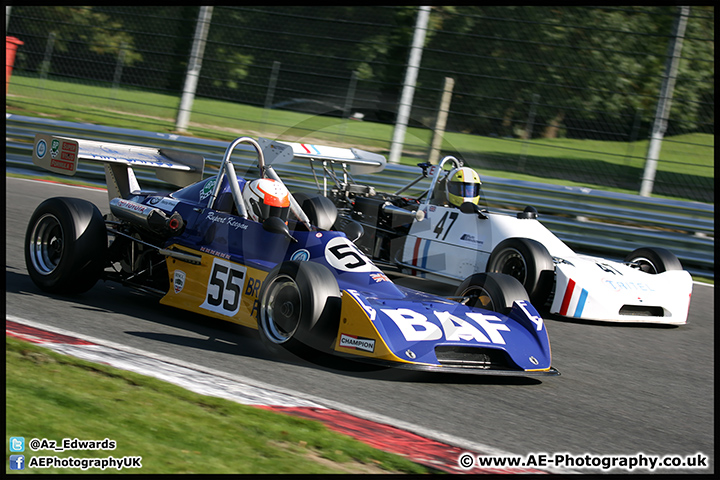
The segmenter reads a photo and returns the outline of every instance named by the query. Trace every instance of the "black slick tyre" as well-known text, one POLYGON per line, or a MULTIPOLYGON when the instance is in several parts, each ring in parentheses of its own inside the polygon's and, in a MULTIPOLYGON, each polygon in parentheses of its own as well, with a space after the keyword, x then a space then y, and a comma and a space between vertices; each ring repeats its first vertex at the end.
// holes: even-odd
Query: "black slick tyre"
POLYGON ((504 273, 517 279, 525 288, 533 304, 541 306, 546 302, 554 284, 554 263, 547 249, 537 241, 525 238, 508 238, 499 243, 492 252, 487 264, 486 271, 492 273, 504 273))
POLYGON ((467 306, 480 308, 504 314, 508 313, 512 308, 514 301, 530 301, 528 294, 522 284, 516 279, 508 275, 496 273, 476 273, 465 279, 457 289, 455 295, 457 297, 468 297, 467 306))
POLYGON ((628 263, 633 263, 638 265, 643 272, 652 274, 656 274, 672 270, 682 270, 683 268, 678 258, 670 251, 666 249, 657 247, 642 247, 633 251, 625 257, 624 261, 628 263))
POLYGON ((330 270, 318 263, 291 261, 276 266, 268 275, 263 283, 258 297, 260 305, 258 317, 258 328, 261 340, 273 352, 278 346, 306 359, 314 350, 329 350, 337 332, 340 309, 340 291, 336 280, 330 270))
POLYGON ((314 194, 298 193, 293 195, 296 200, 308 217, 311 224, 322 230, 326 231, 331 229, 335 223, 338 215, 337 209, 331 200, 320 194, 314 194))
POLYGON ((39 205, 31 217, 26 233, 24 250, 27 269, 32 281, 41 289, 47 292, 65 294, 80 294, 92 288, 101 276, 106 262, 108 237, 103 217, 95 205, 85 200, 63 197, 57 197, 46 200, 39 205))

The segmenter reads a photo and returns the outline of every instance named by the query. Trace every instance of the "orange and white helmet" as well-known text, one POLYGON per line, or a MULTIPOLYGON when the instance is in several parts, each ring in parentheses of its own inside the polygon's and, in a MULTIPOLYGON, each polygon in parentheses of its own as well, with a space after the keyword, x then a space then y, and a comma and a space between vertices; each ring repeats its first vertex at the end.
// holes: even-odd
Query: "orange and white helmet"
POLYGON ((468 167, 460 167, 452 170, 448 176, 446 184, 446 194, 449 203, 458 207, 465 202, 470 202, 475 204, 479 204, 482 183, 478 174, 472 169, 468 167))
POLYGON ((280 182, 267 178, 253 180, 246 184, 243 191, 243 198, 248 208, 248 214, 251 219, 261 223, 267 218, 274 216, 280 217, 283 221, 287 221, 290 203, 289 193, 286 187, 280 182))

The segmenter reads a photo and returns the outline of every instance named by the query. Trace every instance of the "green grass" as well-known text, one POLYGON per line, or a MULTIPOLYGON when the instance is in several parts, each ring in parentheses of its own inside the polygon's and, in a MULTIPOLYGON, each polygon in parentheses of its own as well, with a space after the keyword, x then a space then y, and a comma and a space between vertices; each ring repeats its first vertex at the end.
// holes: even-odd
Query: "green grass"
MULTIPOLYGON (((264 474, 302 473, 306 474, 383 472, 428 473, 427 469, 396 455, 377 450, 351 438, 331 431, 319 423, 193 393, 171 384, 137 374, 59 354, 33 344, 6 336, 6 443, 10 436, 24 436, 27 442, 34 438, 60 441, 64 438, 87 440, 111 439, 117 442, 117 449, 110 451, 25 451, 26 463, 35 455, 83 458, 142 456, 142 470, 122 470, 122 473, 205 473, 264 474)), ((46 473, 81 473, 78 469, 30 469, 25 472, 46 473)), ((98 473, 102 470, 92 469, 86 473, 98 473)), ((6 463, 6 473, 12 472, 6 463)))
MULTIPOLYGON (((538 181, 563 185, 587 187, 625 193, 638 193, 649 141, 622 142, 568 139, 536 139, 529 141, 447 132, 444 137, 442 152, 458 155, 483 175, 519 180, 538 181)), ((13 75, 5 111, 30 116, 40 116, 63 120, 163 132, 174 132, 179 96, 123 88, 113 89, 111 85, 88 85, 71 82, 13 75)), ((282 140, 347 145, 387 154, 393 133, 393 125, 356 121, 263 108, 224 101, 196 97, 188 135, 227 141, 240 135, 263 136, 282 140)), ((662 146, 653 197, 714 202, 714 135, 696 133, 665 138, 662 146)), ((425 160, 431 140, 430 129, 407 128, 402 163, 413 165, 425 160)))

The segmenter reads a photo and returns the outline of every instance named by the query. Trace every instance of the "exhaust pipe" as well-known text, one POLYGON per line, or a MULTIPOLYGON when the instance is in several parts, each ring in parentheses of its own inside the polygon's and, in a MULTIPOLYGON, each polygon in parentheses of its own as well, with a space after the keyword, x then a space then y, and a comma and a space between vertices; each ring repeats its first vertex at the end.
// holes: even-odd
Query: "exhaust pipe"
POLYGON ((175 212, 169 217, 161 210, 117 197, 109 201, 111 213, 121 219, 128 221, 133 224, 155 233, 175 235, 179 234, 185 223, 179 213, 175 212))
POLYGON ((425 212, 421 210, 413 211, 406 210, 402 208, 396 206, 389 202, 386 202, 381 208, 384 213, 389 214, 396 216, 407 217, 409 221, 414 219, 418 221, 422 221, 425 217, 425 212))

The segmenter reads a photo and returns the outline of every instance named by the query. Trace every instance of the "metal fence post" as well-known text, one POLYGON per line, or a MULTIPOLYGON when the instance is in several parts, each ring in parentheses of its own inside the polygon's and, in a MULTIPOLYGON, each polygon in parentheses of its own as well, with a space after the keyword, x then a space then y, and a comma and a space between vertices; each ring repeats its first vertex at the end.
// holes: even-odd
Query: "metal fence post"
POLYGON ((636 110, 632 128, 630 136, 628 142, 628 147, 626 152, 626 156, 624 166, 627 166, 631 164, 634 144, 637 140, 641 119, 642 119, 643 110, 644 109, 640 108, 636 110))
POLYGON ((264 106, 262 123, 267 123, 266 119, 267 115, 267 110, 269 110, 272 104, 274 96, 274 93, 281 63, 282 62, 277 61, 273 61, 273 64, 270 76, 269 84, 264 106))
POLYGON ((112 95, 114 100, 116 98, 117 94, 118 85, 120 82, 122 75, 123 66, 127 48, 127 43, 123 42, 121 45, 120 52, 119 52, 113 79, 113 91, 112 95))
POLYGON ((528 116, 528 118, 524 132, 524 137, 521 149, 520 158, 518 164, 518 171, 525 171, 525 164, 527 156, 527 151, 528 145, 532 138, 537 104, 541 95, 533 92, 532 98, 532 102, 528 116))
POLYGON ((357 83, 357 72, 353 71, 351 74, 350 82, 343 111, 343 122, 341 125, 341 134, 340 141, 343 142, 346 131, 347 122, 351 115, 351 111, 354 99, 355 92, 357 83))
POLYGON ((442 96, 437 118, 435 127, 433 133, 433 137, 428 162, 432 164, 437 164, 439 158, 450 105, 455 81, 452 77, 445 77, 442 96))
POLYGON ((56 33, 53 31, 49 33, 43 60, 40 67, 40 77, 43 82, 46 79, 51 65, 52 56, 56 37, 56 33))
POLYGON ((421 6, 417 18, 409 60, 399 107, 397 119, 392 140, 389 158, 389 163, 399 163, 412 104, 415 87, 422 54, 423 47, 426 35, 430 12, 430 6, 421 6))
POLYGON ((666 130, 668 121, 683 42, 685 31, 690 10, 689 6, 679 6, 679 14, 674 24, 673 33, 669 42, 667 63, 660 90, 659 96, 650 142, 648 148, 642 182, 639 194, 643 196, 650 196, 653 188, 659 155, 664 134, 666 130))
POLYGON ((203 6, 200 9, 193 45, 189 62, 182 96, 176 121, 176 131, 185 132, 188 125, 201 68, 202 60, 203 56, 212 13, 213 7, 203 6))

